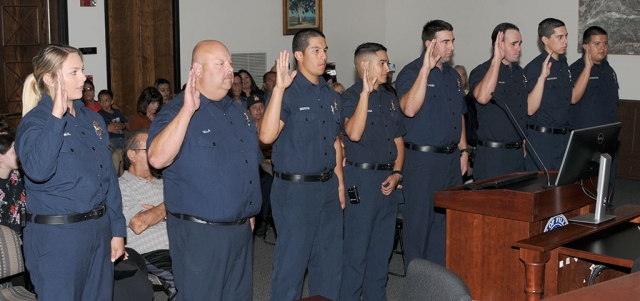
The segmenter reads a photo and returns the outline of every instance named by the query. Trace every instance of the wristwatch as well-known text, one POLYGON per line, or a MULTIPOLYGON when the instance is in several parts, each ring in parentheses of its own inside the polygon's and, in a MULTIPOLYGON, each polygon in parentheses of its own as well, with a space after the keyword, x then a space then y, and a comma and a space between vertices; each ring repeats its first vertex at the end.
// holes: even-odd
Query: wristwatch
POLYGON ((399 176, 399 182, 402 182, 403 180, 403 172, 400 170, 395 170, 391 173, 394 174, 399 174, 400 178, 399 176))

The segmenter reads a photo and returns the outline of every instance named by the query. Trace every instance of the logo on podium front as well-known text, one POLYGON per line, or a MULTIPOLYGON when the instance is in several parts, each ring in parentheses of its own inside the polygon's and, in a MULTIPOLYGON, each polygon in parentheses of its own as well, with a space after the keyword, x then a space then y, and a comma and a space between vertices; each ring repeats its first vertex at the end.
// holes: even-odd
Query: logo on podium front
POLYGON ((562 214, 558 215, 550 218, 546 225, 544 229, 544 233, 545 232, 564 226, 568 224, 568 221, 566 217, 562 214))

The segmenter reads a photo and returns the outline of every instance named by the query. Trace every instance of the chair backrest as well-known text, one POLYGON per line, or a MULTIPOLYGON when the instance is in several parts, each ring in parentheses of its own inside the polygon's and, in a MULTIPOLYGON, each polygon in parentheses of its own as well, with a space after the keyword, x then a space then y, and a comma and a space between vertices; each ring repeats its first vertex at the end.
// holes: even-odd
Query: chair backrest
POLYGON ((23 259, 21 247, 22 242, 16 232, 5 226, 0 225, 0 279, 14 275, 25 271, 24 261, 23 259))
POLYGON ((408 265, 407 276, 405 279, 404 289, 402 299, 403 301, 424 300, 451 301, 472 301, 470 291, 464 282, 453 272, 442 266, 423 259, 415 259, 408 265))

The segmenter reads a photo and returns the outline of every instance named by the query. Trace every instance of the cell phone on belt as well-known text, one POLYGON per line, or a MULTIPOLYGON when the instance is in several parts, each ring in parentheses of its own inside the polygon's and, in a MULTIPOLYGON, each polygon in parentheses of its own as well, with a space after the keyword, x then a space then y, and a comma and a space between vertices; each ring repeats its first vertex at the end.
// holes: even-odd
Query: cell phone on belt
POLYGON ((350 201, 351 204, 359 204, 360 202, 359 194, 356 186, 355 185, 348 188, 347 191, 350 201))

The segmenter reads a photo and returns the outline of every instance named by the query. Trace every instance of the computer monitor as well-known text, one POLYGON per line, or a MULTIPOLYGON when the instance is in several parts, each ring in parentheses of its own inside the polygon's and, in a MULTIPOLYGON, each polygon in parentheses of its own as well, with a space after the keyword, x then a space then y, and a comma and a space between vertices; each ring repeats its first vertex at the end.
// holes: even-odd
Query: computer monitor
POLYGON ((621 123, 617 122, 604 125, 574 130, 571 132, 567 146, 555 183, 556 186, 566 185, 584 179, 598 175, 599 163, 601 154, 609 154, 612 158, 616 148, 618 136, 621 128, 621 123))

